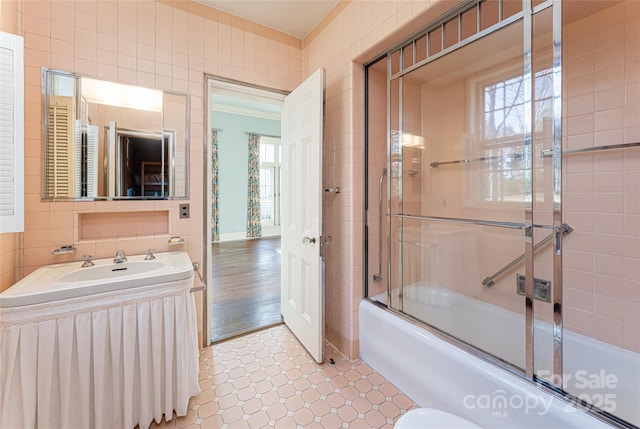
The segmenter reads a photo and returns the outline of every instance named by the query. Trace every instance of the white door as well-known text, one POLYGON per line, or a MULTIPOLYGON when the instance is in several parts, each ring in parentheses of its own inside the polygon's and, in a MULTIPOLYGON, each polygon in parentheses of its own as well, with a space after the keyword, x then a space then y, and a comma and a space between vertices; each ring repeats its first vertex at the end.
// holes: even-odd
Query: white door
POLYGON ((282 141, 283 159, 281 172, 283 191, 281 201, 282 279, 281 296, 282 314, 285 323, 318 363, 323 361, 324 295, 321 248, 320 244, 322 231, 322 140, 324 77, 324 69, 319 69, 285 98, 282 119, 282 141))

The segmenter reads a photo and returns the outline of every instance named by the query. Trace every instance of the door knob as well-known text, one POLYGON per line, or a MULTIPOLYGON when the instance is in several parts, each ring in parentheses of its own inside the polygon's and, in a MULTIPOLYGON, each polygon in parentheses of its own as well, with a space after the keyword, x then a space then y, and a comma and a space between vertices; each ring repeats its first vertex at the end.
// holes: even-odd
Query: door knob
POLYGON ((305 237, 302 239, 302 243, 305 245, 307 245, 311 243, 316 243, 316 238, 314 237, 305 237))

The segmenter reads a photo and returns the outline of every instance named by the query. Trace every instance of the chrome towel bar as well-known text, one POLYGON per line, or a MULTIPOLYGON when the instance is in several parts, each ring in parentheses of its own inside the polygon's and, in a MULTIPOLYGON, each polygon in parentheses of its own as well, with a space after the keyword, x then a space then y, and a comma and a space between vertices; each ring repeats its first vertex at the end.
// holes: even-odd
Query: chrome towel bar
MULTIPOLYGON (((434 168, 437 168, 442 165, 458 164, 462 164, 478 162, 484 161, 502 159, 506 157, 500 156, 490 156, 486 157, 482 157, 462 159, 449 161, 433 162, 429 165, 434 168)), ((515 153, 508 157, 515 161, 522 160, 524 159, 524 153, 515 153)))
POLYGON ((525 230, 529 227, 526 224, 522 223, 507 222, 473 219, 457 218, 443 217, 429 216, 405 214, 387 214, 387 216, 392 217, 423 220, 441 222, 446 222, 462 224, 467 224, 485 226, 525 230))
MULTIPOLYGON (((640 146, 640 142, 632 142, 634 143, 629 143, 610 145, 599 146, 577 149, 571 149, 563 150, 562 153, 565 154, 585 153, 599 151, 620 149, 631 148, 640 146)), ((541 157, 552 157, 552 149, 541 150, 541 157)))
POLYGON ((190 292, 192 293, 206 290, 206 285, 201 274, 199 270, 200 266, 199 262, 194 262, 193 265, 193 269, 200 279, 201 283, 201 287, 197 287, 191 288, 190 292))
MULTIPOLYGON (((563 150, 561 154, 565 155, 600 151, 631 148, 640 146, 640 142, 634 142, 628 143, 591 147, 576 149, 571 149, 563 150)), ((493 160, 502 159, 502 156, 490 156, 486 157, 482 157, 461 159, 449 161, 433 162, 429 165, 435 169, 442 165, 462 164, 479 162, 493 160)), ((547 158, 552 156, 553 152, 551 149, 545 149, 540 151, 540 156, 543 158, 547 158)), ((524 153, 515 153, 508 157, 515 161, 524 160, 524 153)))

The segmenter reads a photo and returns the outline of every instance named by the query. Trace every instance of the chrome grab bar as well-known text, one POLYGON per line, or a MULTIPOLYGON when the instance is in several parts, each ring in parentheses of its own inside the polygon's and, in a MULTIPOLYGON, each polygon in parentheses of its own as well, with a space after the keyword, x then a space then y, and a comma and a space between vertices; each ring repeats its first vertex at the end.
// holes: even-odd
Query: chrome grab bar
POLYGON ((441 217, 417 215, 405 214, 387 214, 387 216, 393 217, 413 219, 441 222, 452 223, 467 224, 483 226, 498 227, 524 230, 530 227, 523 223, 506 222, 459 218, 441 217))
POLYGON ((192 293, 206 290, 206 285, 201 274, 199 270, 200 266, 199 262, 194 262, 193 265, 193 269, 200 279, 201 283, 201 287, 197 287, 191 288, 190 293, 192 293))
POLYGON ((381 274, 382 272, 382 248, 383 244, 382 239, 382 215, 383 207, 382 209, 383 201, 382 197, 383 193, 383 180, 387 174, 387 170, 388 169, 384 168, 379 180, 379 255, 378 264, 379 268, 377 273, 373 275, 373 282, 376 283, 381 282, 383 278, 381 274))
MULTIPOLYGON (((482 284, 487 287, 492 286, 495 282, 496 279, 523 261, 525 257, 525 252, 496 272, 494 274, 483 279, 482 284)), ((534 252, 551 241, 555 237, 553 232, 546 237, 538 243, 533 248, 534 252)), ((563 236, 568 234, 573 231, 572 227, 565 223, 562 226, 561 232, 563 236)))
MULTIPOLYGON (((607 150, 631 148, 640 146, 640 142, 634 142, 632 143, 616 144, 577 149, 571 149, 563 150, 562 153, 568 155, 568 154, 583 153, 607 150)), ((435 169, 442 165, 461 164, 471 163, 491 160, 502 159, 504 156, 490 156, 486 157, 482 157, 461 159, 449 161, 433 162, 429 165, 435 169)), ((554 152, 550 149, 545 149, 540 151, 540 156, 543 158, 551 157, 554 152)), ((524 153, 515 153, 510 156, 513 161, 524 160, 524 153)))
MULTIPOLYGON (((631 148, 640 146, 640 142, 632 142, 634 143, 629 143, 610 145, 599 146, 577 149, 571 149, 563 150, 562 153, 564 155, 568 154, 583 153, 593 152, 598 151, 631 148)), ((552 149, 541 150, 541 155, 544 159, 544 157, 551 157, 553 153, 552 149)))
MULTIPOLYGON (((492 160, 501 159, 505 158, 502 156, 490 156, 486 157, 470 158, 465 159, 461 159, 450 161, 433 162, 429 165, 434 168, 437 168, 442 165, 461 164, 471 163, 492 160)), ((524 153, 515 153, 508 157, 515 161, 524 159, 524 153)))

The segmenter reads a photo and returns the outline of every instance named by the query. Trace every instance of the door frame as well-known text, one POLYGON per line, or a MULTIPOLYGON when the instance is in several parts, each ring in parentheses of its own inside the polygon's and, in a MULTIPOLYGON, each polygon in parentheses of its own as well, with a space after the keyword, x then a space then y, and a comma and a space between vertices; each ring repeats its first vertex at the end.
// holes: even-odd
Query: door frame
MULTIPOLYGON (((289 92, 269 87, 258 85, 205 73, 204 77, 205 89, 203 99, 204 120, 203 147, 203 215, 204 219, 203 226, 203 245, 202 254, 203 260, 201 273, 204 285, 211 285, 212 259, 211 238, 211 175, 212 171, 211 158, 211 141, 210 110, 211 104, 210 100, 211 90, 215 86, 241 89, 248 94, 257 94, 267 92, 282 95, 284 105, 284 98, 289 92)), ((203 332, 203 348, 211 345, 211 324, 210 311, 212 304, 212 294, 211 287, 206 287, 203 292, 202 304, 203 332)))

